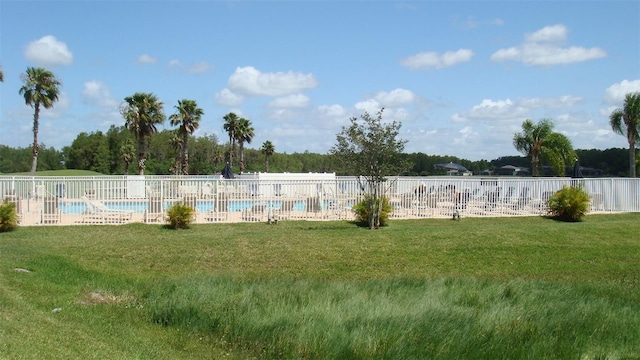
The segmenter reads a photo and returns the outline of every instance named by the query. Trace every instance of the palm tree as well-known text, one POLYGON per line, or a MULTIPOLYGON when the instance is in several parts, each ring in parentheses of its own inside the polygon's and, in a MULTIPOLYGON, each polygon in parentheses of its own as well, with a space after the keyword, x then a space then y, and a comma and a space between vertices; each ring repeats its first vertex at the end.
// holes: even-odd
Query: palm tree
POLYGON ((274 154, 275 150, 275 146, 268 140, 263 143, 263 144, 261 148, 261 152, 265 155, 265 171, 268 172, 269 170, 269 158, 274 154))
POLYGON ((565 163, 569 162, 575 158, 575 154, 570 141, 565 135, 553 131, 554 123, 549 119, 542 119, 536 125, 532 120, 528 119, 522 123, 523 132, 514 134, 513 143, 516 149, 530 158, 533 176, 539 176, 539 165, 541 160, 545 161, 551 164, 556 173, 562 177, 565 173, 565 163))
POLYGON ((239 123, 239 118, 235 113, 231 112, 226 115, 222 118, 226 121, 223 126, 224 130, 228 133, 229 137, 229 163, 231 167, 233 164, 233 153, 235 152, 235 148, 236 134, 238 129, 239 123))
POLYGON ((29 175, 34 176, 36 171, 39 149, 38 140, 39 118, 41 105, 46 109, 52 108, 54 103, 58 100, 59 96, 61 83, 51 71, 41 68, 28 67, 25 73, 21 75, 23 86, 19 89, 19 93, 24 96, 25 104, 34 108, 33 127, 34 140, 33 143, 33 149, 32 166, 29 175))
POLYGON ((629 169, 630 177, 636 177, 635 145, 640 144, 640 92, 626 93, 623 107, 615 110, 610 114, 610 124, 614 132, 621 135, 626 135, 629 146, 629 169))
POLYGON ((134 158, 135 154, 135 148, 133 143, 130 139, 126 139, 120 148, 122 159, 124 161, 125 165, 124 169, 125 175, 129 175, 129 167, 134 158))
POLYGON ((241 117, 238 121, 238 126, 237 130, 235 134, 236 140, 239 144, 240 156, 240 165, 239 170, 241 174, 244 170, 244 143, 250 144, 255 136, 253 127, 250 120, 241 117))
POLYGON ((151 136, 157 132, 156 125, 164 123, 165 117, 163 109, 163 104, 153 93, 144 93, 138 92, 131 96, 125 98, 120 110, 125 120, 125 125, 133 134, 137 140, 138 162, 139 175, 144 175, 147 147, 151 136))
POLYGON ((181 164, 182 156, 182 150, 184 147, 183 138, 179 132, 175 130, 170 132, 170 137, 168 143, 171 149, 175 148, 179 150, 177 152, 174 156, 174 160, 169 169, 170 173, 174 175, 180 175, 182 168, 181 164))
POLYGON ((4 77, 2 69, 0 67, 0 82, 3 82, 4 81, 4 77))
POLYGON ((188 141, 189 135, 193 133, 199 126, 199 123, 204 113, 202 109, 198 107, 195 100, 184 99, 178 101, 178 105, 175 106, 177 113, 170 115, 169 119, 172 126, 179 126, 178 133, 182 138, 181 145, 182 143, 180 158, 180 170, 184 176, 188 174, 188 141))

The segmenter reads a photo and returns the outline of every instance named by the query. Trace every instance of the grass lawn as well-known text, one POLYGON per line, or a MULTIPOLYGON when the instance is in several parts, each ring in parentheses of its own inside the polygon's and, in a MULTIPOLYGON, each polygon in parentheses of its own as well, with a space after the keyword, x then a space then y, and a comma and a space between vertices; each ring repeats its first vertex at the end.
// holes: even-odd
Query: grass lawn
POLYGON ((556 358, 640 358, 640 214, 591 215, 578 223, 564 223, 538 217, 516 218, 466 218, 461 221, 427 219, 392 221, 388 227, 375 231, 359 228, 349 223, 292 221, 271 225, 250 223, 195 225, 189 230, 171 231, 157 225, 133 224, 121 226, 29 227, 0 235, 0 359, 227 359, 268 358, 350 359, 471 358, 483 359, 556 358))

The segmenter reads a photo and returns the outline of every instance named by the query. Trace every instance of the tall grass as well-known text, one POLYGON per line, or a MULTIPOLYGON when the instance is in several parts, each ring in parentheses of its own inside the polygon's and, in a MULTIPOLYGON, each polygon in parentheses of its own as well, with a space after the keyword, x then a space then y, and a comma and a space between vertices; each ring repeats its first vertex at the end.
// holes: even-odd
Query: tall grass
POLYGON ((602 357, 637 355, 640 351, 640 302, 595 294, 592 287, 521 280, 495 281, 473 279, 385 280, 357 282, 297 281, 293 280, 241 281, 232 278, 205 277, 183 279, 162 284, 152 291, 148 300, 153 321, 211 335, 264 358, 377 359, 418 358, 471 358, 484 359, 602 357))
POLYGON ((581 223, 564 223, 536 217, 526 218, 391 221, 390 226, 373 232, 345 222, 280 222, 276 227, 263 224, 229 224, 195 225, 184 231, 170 231, 159 225, 132 224, 123 226, 33 227, 0 234, 0 358, 130 359, 311 358, 321 359, 420 358, 639 358, 640 350, 640 214, 588 216, 581 223))

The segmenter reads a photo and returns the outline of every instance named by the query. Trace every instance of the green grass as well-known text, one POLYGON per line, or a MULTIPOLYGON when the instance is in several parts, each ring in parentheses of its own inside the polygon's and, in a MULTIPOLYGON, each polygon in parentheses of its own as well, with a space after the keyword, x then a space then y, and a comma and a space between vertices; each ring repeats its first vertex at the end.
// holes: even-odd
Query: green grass
POLYGON ((447 220, 418 220, 392 221, 390 226, 373 232, 345 222, 283 222, 274 226, 263 224, 236 224, 192 225, 189 230, 171 231, 159 225, 132 224, 123 226, 31 227, 0 235, 0 357, 11 359, 34 358, 140 358, 214 358, 320 358, 324 359, 421 358, 640 358, 640 214, 593 215, 578 223, 563 223, 538 217, 447 220), (14 268, 29 269, 31 273, 19 272, 14 268))

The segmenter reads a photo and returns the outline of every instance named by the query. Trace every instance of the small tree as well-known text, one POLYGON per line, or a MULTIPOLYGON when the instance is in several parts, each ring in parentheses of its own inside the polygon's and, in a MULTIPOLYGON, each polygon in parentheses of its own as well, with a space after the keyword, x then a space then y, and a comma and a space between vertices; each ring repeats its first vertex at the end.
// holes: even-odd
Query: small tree
POLYGON ((351 172, 355 172, 360 175, 359 179, 361 187, 367 192, 365 196, 369 199, 368 203, 370 207, 368 225, 370 229, 378 229, 381 224, 380 218, 383 210, 384 198, 388 190, 386 179, 387 175, 398 175, 410 167, 408 163, 400 158, 407 140, 397 139, 401 123, 394 121, 385 124, 382 120, 384 107, 374 117, 365 111, 360 117, 360 121, 354 117, 350 119, 351 125, 347 127, 343 127, 341 132, 337 135, 337 144, 330 149, 330 154, 336 157, 338 163, 351 172))
POLYGON ((636 177, 636 145, 640 145, 640 92, 639 92, 625 94, 624 106, 613 111, 610 115, 610 124, 614 133, 626 136, 629 147, 628 146, 629 156, 629 177, 636 177))
POLYGON ((576 158, 571 142, 565 135, 553 131, 554 123, 549 119, 542 119, 536 125, 532 120, 528 119, 523 122, 522 127, 523 131, 514 135, 513 140, 514 147, 529 158, 531 162, 531 170, 533 176, 538 176, 539 165, 541 161, 545 161, 550 164, 558 176, 564 176, 565 172, 565 164, 576 158))
POLYGON ((275 153, 275 148, 271 141, 267 140, 263 144, 260 150, 265 156, 265 171, 269 173, 269 160, 271 156, 275 153))

